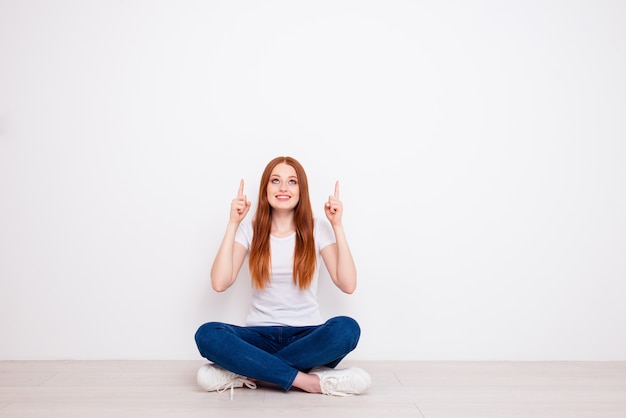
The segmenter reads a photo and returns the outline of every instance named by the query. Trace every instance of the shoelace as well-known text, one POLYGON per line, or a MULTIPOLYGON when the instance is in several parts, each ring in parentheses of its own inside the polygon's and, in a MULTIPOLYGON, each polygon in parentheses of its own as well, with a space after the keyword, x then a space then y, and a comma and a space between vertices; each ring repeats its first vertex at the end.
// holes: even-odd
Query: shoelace
POLYGON ((345 389, 350 389, 350 376, 343 376, 339 377, 329 376, 325 377, 321 383, 325 393, 330 395, 347 397, 350 396, 354 396, 345 389))
POLYGON ((241 377, 235 379, 225 383, 218 388, 216 392, 221 393, 229 389, 230 389, 230 400, 234 399, 234 387, 242 387, 240 386, 235 386, 235 383, 241 383, 251 389, 256 389, 257 387, 256 383, 248 379, 241 377))

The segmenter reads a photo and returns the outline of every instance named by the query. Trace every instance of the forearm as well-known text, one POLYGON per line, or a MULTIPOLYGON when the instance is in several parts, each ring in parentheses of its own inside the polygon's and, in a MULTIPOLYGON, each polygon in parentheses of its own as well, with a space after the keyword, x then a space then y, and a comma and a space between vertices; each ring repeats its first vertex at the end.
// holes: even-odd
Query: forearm
POLYGON ((234 251, 235 236, 238 225, 234 223, 229 223, 222 241, 215 258, 211 270, 211 282, 213 289, 219 292, 224 291, 232 285, 235 279, 234 264, 233 255, 234 251))
POLYGON ((337 249, 337 284, 343 292, 351 294, 355 291, 357 280, 356 266, 344 232, 343 226, 338 225, 333 227, 335 233, 337 249))

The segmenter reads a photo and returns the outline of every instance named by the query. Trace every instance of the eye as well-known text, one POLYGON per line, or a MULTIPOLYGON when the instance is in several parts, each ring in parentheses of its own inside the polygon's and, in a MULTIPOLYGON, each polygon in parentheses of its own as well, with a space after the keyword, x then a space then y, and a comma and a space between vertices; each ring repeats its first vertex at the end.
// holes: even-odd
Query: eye
POLYGON ((278 184, 279 183, 279 179, 275 178, 271 179, 270 182, 274 184, 278 184))
POLYGON ((293 179, 290 179, 289 182, 289 184, 295 185, 297 184, 297 180, 293 179))

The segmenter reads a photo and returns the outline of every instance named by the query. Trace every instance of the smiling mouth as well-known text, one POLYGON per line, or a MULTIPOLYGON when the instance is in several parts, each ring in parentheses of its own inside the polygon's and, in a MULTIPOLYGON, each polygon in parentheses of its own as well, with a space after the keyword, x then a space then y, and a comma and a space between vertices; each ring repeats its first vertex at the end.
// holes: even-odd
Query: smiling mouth
POLYGON ((289 200, 290 198, 290 196, 282 195, 278 195, 274 197, 278 200, 289 200))

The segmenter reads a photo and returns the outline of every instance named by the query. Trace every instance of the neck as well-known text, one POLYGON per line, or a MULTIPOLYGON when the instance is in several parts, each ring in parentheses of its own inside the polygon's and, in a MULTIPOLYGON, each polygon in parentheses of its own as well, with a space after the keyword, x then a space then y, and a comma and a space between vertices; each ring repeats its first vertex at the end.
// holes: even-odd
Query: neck
POLYGON ((287 236, 295 232, 295 224, 293 220, 293 211, 288 213, 273 213, 272 216, 271 230, 270 233, 274 236, 278 237, 282 237, 287 236))

